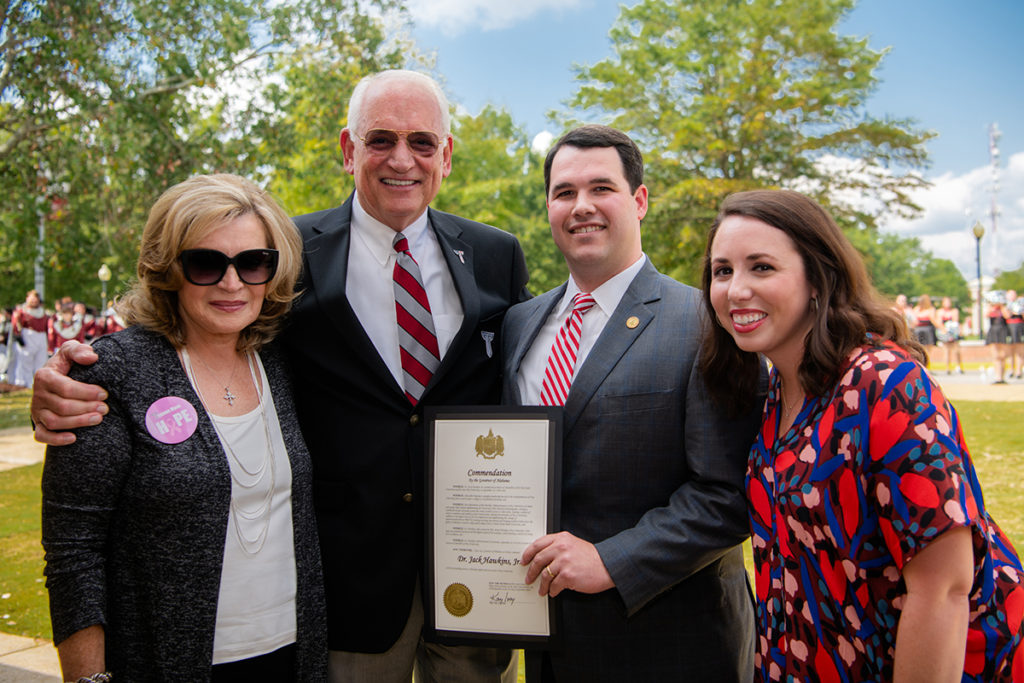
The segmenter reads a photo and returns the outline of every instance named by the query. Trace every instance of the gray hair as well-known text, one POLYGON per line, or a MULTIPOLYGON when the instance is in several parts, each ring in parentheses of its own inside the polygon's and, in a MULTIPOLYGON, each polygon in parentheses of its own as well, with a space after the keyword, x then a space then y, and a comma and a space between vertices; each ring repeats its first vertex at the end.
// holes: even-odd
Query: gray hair
POLYGON ((362 133, 366 132, 362 127, 363 106, 366 94, 371 85, 402 81, 424 87, 435 97, 440 111, 443 133, 447 135, 451 134, 451 123, 448 100, 439 84, 431 77, 423 73, 410 70, 396 69, 378 72, 362 78, 353 90, 349 103, 348 112, 347 128, 351 131, 362 133))

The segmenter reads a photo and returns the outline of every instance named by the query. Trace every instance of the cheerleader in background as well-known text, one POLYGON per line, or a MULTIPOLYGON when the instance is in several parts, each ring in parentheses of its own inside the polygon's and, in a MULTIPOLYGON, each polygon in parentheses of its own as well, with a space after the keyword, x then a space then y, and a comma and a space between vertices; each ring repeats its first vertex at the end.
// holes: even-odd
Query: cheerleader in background
POLYGON ((1020 379, 1024 376, 1022 372, 1022 365, 1024 365, 1024 299, 1019 298, 1016 291, 1010 289, 1006 294, 1007 321, 1009 341, 1010 371, 1010 376, 1020 379))
POLYGON ((947 374, 952 374, 952 360, 955 354, 958 374, 963 374, 962 357, 960 346, 961 333, 960 326, 960 313, 958 309, 953 307, 950 297, 943 297, 938 314, 940 325, 938 334, 939 340, 945 350, 947 370, 947 374))
POLYGON ((986 346, 991 346, 993 353, 993 363, 996 376, 995 384, 1006 384, 1005 377, 1005 361, 1008 347, 1009 331, 1007 321, 1007 313, 1002 292, 997 292, 1000 296, 986 300, 986 314, 988 321, 988 329, 985 340, 986 346))
POLYGON ((933 356, 937 348, 937 329, 941 327, 941 323, 938 317, 937 312, 928 294, 923 294, 919 297, 917 305, 913 309, 912 316, 914 321, 913 332, 918 342, 924 347, 928 358, 933 356))

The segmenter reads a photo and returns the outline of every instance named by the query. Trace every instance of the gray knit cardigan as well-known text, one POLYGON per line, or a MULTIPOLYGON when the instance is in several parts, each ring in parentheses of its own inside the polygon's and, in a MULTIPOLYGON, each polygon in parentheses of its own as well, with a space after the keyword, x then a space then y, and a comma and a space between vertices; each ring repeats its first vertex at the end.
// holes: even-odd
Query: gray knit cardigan
MULTIPOLYGON (((43 477, 42 533, 54 639, 57 644, 80 629, 99 623, 105 627, 107 668, 117 681, 201 681, 209 679, 231 488, 229 465, 214 428, 188 380, 170 343, 163 337, 136 327, 103 338, 94 343, 100 359, 94 366, 74 368, 71 377, 107 388, 110 411, 99 426, 76 429, 77 441, 71 446, 47 448, 43 477), (198 412, 198 430, 186 441, 169 446, 154 439, 147 430, 144 417, 151 403, 167 395, 187 399, 198 412)), ((321 567, 312 499, 310 459, 295 415, 290 384, 279 355, 270 346, 261 352, 292 469, 292 506, 297 579, 297 665, 294 680, 313 681, 326 679, 326 620, 321 567)))

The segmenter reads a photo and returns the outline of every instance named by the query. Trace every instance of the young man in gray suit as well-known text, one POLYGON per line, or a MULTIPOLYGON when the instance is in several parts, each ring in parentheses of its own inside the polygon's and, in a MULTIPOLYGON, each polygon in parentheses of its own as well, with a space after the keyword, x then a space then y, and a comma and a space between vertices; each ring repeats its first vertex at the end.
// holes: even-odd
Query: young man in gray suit
POLYGON ((637 680, 750 681, 753 670, 754 609, 739 544, 748 536, 743 487, 747 451, 757 428, 756 416, 730 422, 710 405, 698 367, 701 328, 706 322, 699 291, 659 274, 641 251, 641 224, 649 205, 640 152, 628 136, 605 126, 585 126, 569 132, 554 145, 545 161, 545 181, 551 234, 568 263, 569 279, 563 286, 508 310, 503 328, 504 402, 511 404, 565 404, 561 531, 535 540, 523 554, 528 580, 561 603, 563 644, 558 650, 528 653, 527 670, 530 681, 614 681, 637 680), (578 293, 586 303, 579 314, 573 312, 578 293))

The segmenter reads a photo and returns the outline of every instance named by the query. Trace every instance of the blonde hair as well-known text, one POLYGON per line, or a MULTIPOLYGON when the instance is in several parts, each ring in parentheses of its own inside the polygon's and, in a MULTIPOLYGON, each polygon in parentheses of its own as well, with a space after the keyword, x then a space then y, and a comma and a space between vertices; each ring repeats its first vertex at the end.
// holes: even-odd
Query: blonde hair
POLYGON ((128 324, 136 324, 165 336, 179 349, 188 343, 178 305, 178 294, 185 282, 179 258, 183 250, 192 248, 218 227, 240 216, 253 214, 264 226, 269 247, 279 251, 278 269, 266 286, 263 305, 257 319, 240 332, 238 351, 257 350, 273 338, 297 294, 295 287, 301 271, 301 237, 287 213, 271 195, 243 177, 231 174, 196 175, 166 190, 152 207, 142 235, 137 270, 137 279, 128 293, 119 300, 116 307, 128 324))

